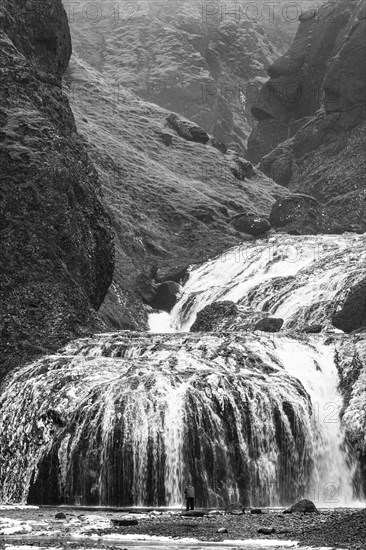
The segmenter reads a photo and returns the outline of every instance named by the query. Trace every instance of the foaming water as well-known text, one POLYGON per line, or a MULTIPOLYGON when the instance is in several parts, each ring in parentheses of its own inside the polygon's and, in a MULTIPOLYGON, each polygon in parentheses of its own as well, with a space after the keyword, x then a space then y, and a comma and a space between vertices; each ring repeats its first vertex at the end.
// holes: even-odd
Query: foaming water
POLYGON ((121 506, 182 506, 184 482, 189 475, 193 477, 199 505, 216 507, 239 501, 254 506, 274 506, 287 505, 300 498, 310 498, 321 506, 337 506, 352 503, 352 466, 343 451, 338 424, 325 424, 326 404, 338 402, 329 381, 334 367, 330 347, 308 338, 301 341, 255 335, 144 335, 125 332, 76 341, 66 347, 63 353, 33 363, 10 377, 0 400, 1 463, 0 482, 0 497, 4 502, 57 503, 74 504, 76 500, 88 505, 121 506))
POLYGON ((154 317, 153 332, 161 332, 167 330, 188 331, 195 320, 197 313, 207 305, 217 301, 228 300, 284 319, 284 328, 295 329, 307 324, 321 324, 334 330, 330 322, 330 317, 337 301, 341 299, 345 291, 364 277, 366 273, 366 240, 364 235, 325 235, 296 237, 283 235, 234 247, 223 254, 199 266, 191 269, 189 278, 184 287, 182 297, 172 311, 170 323, 166 316, 154 317))

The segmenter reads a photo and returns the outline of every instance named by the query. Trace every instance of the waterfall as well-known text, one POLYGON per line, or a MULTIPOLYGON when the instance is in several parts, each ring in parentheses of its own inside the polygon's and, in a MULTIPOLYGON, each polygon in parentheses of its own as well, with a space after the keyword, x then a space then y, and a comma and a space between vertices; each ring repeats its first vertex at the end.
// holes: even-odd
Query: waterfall
POLYGON ((234 249, 191 270, 183 295, 170 316, 154 314, 149 321, 154 332, 164 327, 164 334, 123 331, 74 341, 58 353, 22 367, 8 376, 0 393, 0 500, 6 503, 21 502, 51 504, 128 505, 181 506, 184 485, 190 476, 196 488, 198 506, 225 506, 235 499, 246 506, 288 505, 301 498, 310 498, 320 506, 336 506, 352 503, 354 496, 352 484, 355 466, 351 457, 347 455, 339 415, 342 404, 338 389, 337 363, 353 356, 353 338, 330 330, 330 314, 336 302, 350 286, 364 276, 364 236, 345 235, 335 239, 329 236, 272 238, 234 249), (282 316, 289 331, 274 335, 250 331, 219 333, 187 333, 201 307, 218 300, 232 300, 248 308, 282 316), (329 332, 310 336, 293 331, 305 323, 320 322, 329 332))
POLYGON ((126 331, 73 342, 57 355, 44 358, 9 376, 0 400, 1 466, 0 475, 0 499, 5 502, 54 503, 113 505, 181 505, 184 482, 191 475, 196 486, 198 505, 225 506, 234 498, 247 506, 286 505, 302 497, 312 498, 318 505, 333 506, 348 503, 352 500, 351 482, 352 472, 338 444, 331 446, 332 430, 339 430, 339 424, 322 424, 318 413, 329 413, 324 406, 337 402, 334 380, 329 386, 321 377, 333 377, 332 348, 307 337, 300 341, 249 334, 244 335, 184 334, 159 335, 132 333, 126 331), (304 388, 309 380, 313 382, 314 395, 323 397, 316 409, 313 395, 304 388), (316 389, 321 381, 322 393, 316 389))
MULTIPOLYGON (((334 304, 342 297, 345 290, 363 278, 366 272, 366 236, 346 234, 335 237, 331 235, 324 235, 295 237, 282 235, 271 237, 267 240, 251 242, 235 247, 198 267, 192 267, 189 278, 184 287, 183 295, 171 313, 171 320, 169 330, 179 330, 188 331, 196 318, 197 312, 212 302, 228 300, 255 310, 268 312, 272 316, 284 318, 284 329, 295 329, 307 324, 321 324, 334 330, 330 323, 330 316, 334 308, 334 304)), ((167 320, 165 315, 164 324, 159 326, 159 318, 155 317, 152 329, 155 333, 167 328, 167 320)))

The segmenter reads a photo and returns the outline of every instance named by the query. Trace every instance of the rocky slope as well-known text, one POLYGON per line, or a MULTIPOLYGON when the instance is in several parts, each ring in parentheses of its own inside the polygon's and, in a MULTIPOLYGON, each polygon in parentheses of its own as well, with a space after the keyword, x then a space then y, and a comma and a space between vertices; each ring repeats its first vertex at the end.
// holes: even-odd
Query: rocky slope
POLYGON ((364 0, 340 0, 322 6, 318 11, 310 11, 301 15, 299 28, 293 44, 286 54, 268 68, 270 79, 263 87, 259 100, 252 105, 252 112, 259 123, 248 140, 248 158, 254 162, 260 162, 261 169, 276 181, 294 192, 310 195, 319 201, 317 211, 313 213, 313 230, 325 232, 339 232, 352 225, 362 232, 366 229, 365 206, 365 141, 366 71, 364 62, 366 14, 364 0))
POLYGON ((296 15, 289 10, 283 12, 284 1, 276 2, 276 10, 263 1, 251 7, 237 2, 201 2, 197 0, 186 0, 182 2, 167 0, 144 0, 137 3, 123 4, 102 0, 96 8, 82 9, 82 5, 68 6, 74 52, 91 66, 116 85, 124 86, 144 99, 181 114, 194 121, 230 146, 243 153, 253 120, 247 105, 249 96, 256 92, 255 80, 265 78, 268 65, 284 50, 294 34, 298 22, 296 15))
POLYGON ((181 131, 184 125, 188 127, 192 124, 178 119, 178 124, 172 122, 171 112, 143 100, 122 86, 117 86, 75 54, 72 60, 64 82, 80 132, 87 138, 90 155, 97 168, 116 234, 116 266, 113 285, 101 310, 104 319, 111 328, 141 328, 146 325, 146 311, 142 307, 142 301, 149 302, 155 297, 152 282, 179 278, 189 264, 199 262, 246 238, 254 238, 237 231, 230 222, 233 217, 242 211, 251 211, 257 216, 268 216, 275 200, 288 194, 287 190, 257 171, 232 151, 226 152, 217 141, 211 140, 205 132, 196 128, 194 137, 181 131))
POLYGON ((1 357, 0 377, 9 367, 35 355, 54 350, 67 339, 87 333, 93 328, 102 327, 95 311, 100 307, 111 281, 113 266, 113 253, 110 223, 102 205, 98 175, 87 154, 84 140, 77 132, 73 116, 60 83, 71 54, 71 42, 66 14, 60 0, 44 0, 41 10, 36 0, 18 1, 0 0, 0 83, 1 243, 1 357))

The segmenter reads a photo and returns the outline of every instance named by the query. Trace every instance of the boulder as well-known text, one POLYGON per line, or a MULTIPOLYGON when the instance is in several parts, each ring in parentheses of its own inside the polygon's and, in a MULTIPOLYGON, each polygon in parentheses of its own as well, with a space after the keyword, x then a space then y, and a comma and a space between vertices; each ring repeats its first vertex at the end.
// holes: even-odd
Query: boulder
POLYGON ((262 514, 262 510, 257 508, 253 508, 255 509, 251 509, 250 512, 252 514, 262 514))
POLYGON ((199 142, 205 144, 209 142, 210 138, 207 132, 200 127, 196 124, 172 112, 167 118, 168 125, 174 130, 176 131, 179 136, 189 141, 199 142))
POLYGON ((131 526, 139 525, 137 524, 139 523, 137 519, 125 518, 115 518, 111 519, 111 523, 115 526, 118 527, 123 526, 121 527, 131 526))
POLYGON ((275 533, 276 531, 274 527, 262 527, 258 528, 257 532, 263 534, 269 535, 275 533))
POLYGON ((244 214, 239 214, 232 219, 231 222, 233 226, 237 231, 255 236, 259 236, 262 235, 271 229, 271 226, 267 219, 260 217, 256 216, 253 214, 242 213, 244 214))
POLYGON ((309 227, 313 230, 315 230, 319 228, 321 221, 322 209, 320 203, 314 197, 301 194, 292 194, 293 195, 277 200, 273 206, 270 215, 270 224, 274 227, 287 227, 291 225, 291 229, 294 229, 294 224, 300 228, 309 227))
POLYGON ((275 318, 267 317, 269 318, 260 319, 262 320, 258 321, 254 327, 254 330, 258 330, 266 332, 279 332, 283 324, 284 320, 280 318, 275 318))
POLYGON ((332 317, 332 324, 337 328, 343 330, 346 334, 363 327, 366 325, 366 279, 364 279, 351 288, 340 310, 335 313, 332 317))
POLYGON ((290 510, 293 512, 306 513, 319 513, 314 503, 311 501, 307 499, 303 499, 291 506, 290 510))
POLYGON ((61 520, 62 519, 66 519, 66 517, 65 513, 61 512, 59 512, 55 514, 55 519, 61 520))
POLYGON ((167 281, 162 283, 157 287, 156 292, 154 299, 149 304, 155 309, 170 312, 178 301, 181 290, 181 286, 177 283, 173 281, 167 281))
POLYGON ((239 311, 237 306, 234 302, 228 301, 222 301, 210 304, 198 312, 196 319, 190 329, 191 332, 212 332, 217 330, 229 319, 235 319, 239 311))

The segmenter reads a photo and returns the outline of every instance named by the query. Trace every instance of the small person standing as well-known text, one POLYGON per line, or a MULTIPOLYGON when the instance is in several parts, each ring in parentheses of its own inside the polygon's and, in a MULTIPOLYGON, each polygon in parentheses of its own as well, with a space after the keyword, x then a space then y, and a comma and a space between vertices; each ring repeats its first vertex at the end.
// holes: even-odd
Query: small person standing
POLYGON ((186 510, 188 511, 190 510, 194 510, 195 496, 195 491, 193 486, 191 482, 189 482, 187 486, 184 490, 186 501, 186 510))

